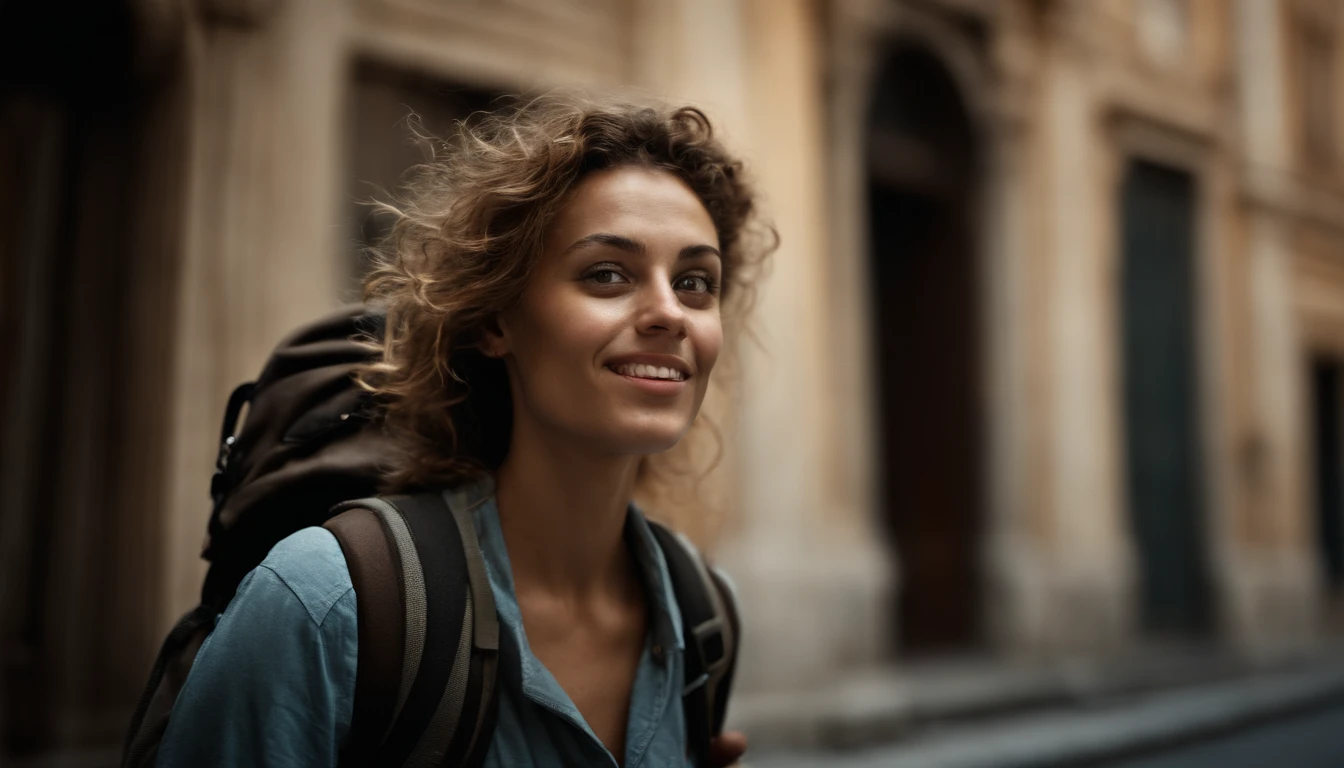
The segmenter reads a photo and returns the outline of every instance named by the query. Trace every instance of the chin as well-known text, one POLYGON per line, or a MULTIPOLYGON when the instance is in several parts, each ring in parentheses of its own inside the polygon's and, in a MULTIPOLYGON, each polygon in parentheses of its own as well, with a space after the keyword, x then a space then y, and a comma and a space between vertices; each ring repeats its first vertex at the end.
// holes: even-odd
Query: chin
POLYGON ((645 455, 661 453, 669 450, 676 446, 689 429, 690 422, 684 419, 651 421, 643 420, 629 425, 625 429, 611 430, 604 430, 616 453, 628 455, 645 455))

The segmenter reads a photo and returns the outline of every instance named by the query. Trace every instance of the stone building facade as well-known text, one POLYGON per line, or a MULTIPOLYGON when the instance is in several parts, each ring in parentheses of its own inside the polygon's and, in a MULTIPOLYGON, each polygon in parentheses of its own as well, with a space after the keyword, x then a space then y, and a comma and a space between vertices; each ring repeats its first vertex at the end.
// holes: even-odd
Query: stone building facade
POLYGON ((1102 657, 1174 639, 1263 657, 1311 647, 1329 639, 1344 579, 1344 10, 1329 0, 452 0, 122 0, 75 22, 52 11, 23 11, 7 53, 0 200, 5 328, 0 594, 3 754, 49 754, 72 765, 108 762, 160 635, 195 599, 204 565, 197 559, 220 407, 287 330, 353 296, 359 242, 375 234, 354 203, 417 159, 398 122, 412 106, 432 130, 501 94, 570 86, 602 91, 631 87, 702 105, 752 165, 783 238, 747 340, 732 349, 733 381, 705 406, 724 428, 725 456, 700 491, 664 508, 729 567, 747 605, 748 632, 739 686, 746 707, 848 678, 954 653, 1010 658, 1102 657))

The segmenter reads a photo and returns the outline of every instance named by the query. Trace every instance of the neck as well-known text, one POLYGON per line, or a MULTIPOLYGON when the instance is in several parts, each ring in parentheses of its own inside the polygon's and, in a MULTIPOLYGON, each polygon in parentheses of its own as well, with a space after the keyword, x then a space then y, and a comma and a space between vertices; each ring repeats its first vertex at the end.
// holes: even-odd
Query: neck
POLYGON ((628 505, 633 491, 639 457, 603 455, 537 429, 515 426, 508 455, 496 476, 496 498, 502 528, 518 593, 541 591, 568 600, 582 601, 604 596, 629 594, 634 571, 623 538, 628 505))

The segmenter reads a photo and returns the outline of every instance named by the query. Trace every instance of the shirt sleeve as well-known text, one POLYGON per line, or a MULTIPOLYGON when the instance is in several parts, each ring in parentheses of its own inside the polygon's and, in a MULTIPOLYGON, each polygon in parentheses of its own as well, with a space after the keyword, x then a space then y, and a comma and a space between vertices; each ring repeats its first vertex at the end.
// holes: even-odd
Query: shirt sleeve
POLYGON ((172 712, 156 763, 167 768, 182 766, 255 766, 262 768, 301 766, 335 766, 351 725, 358 639, 355 595, 338 545, 326 530, 309 529, 281 542, 263 564, 245 577, 231 602, 200 650, 172 712), (327 548, 314 555, 312 547, 327 548))

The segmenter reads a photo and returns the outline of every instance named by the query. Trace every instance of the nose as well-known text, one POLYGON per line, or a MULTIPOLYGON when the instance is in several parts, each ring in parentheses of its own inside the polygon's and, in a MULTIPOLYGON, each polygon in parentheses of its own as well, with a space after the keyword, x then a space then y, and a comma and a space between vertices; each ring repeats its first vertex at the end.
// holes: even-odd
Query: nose
POLYGON ((641 333, 652 335, 668 334, 680 339, 686 336, 686 318, 685 308, 670 284, 665 281, 659 281, 650 285, 642 292, 638 323, 638 328, 641 333))

